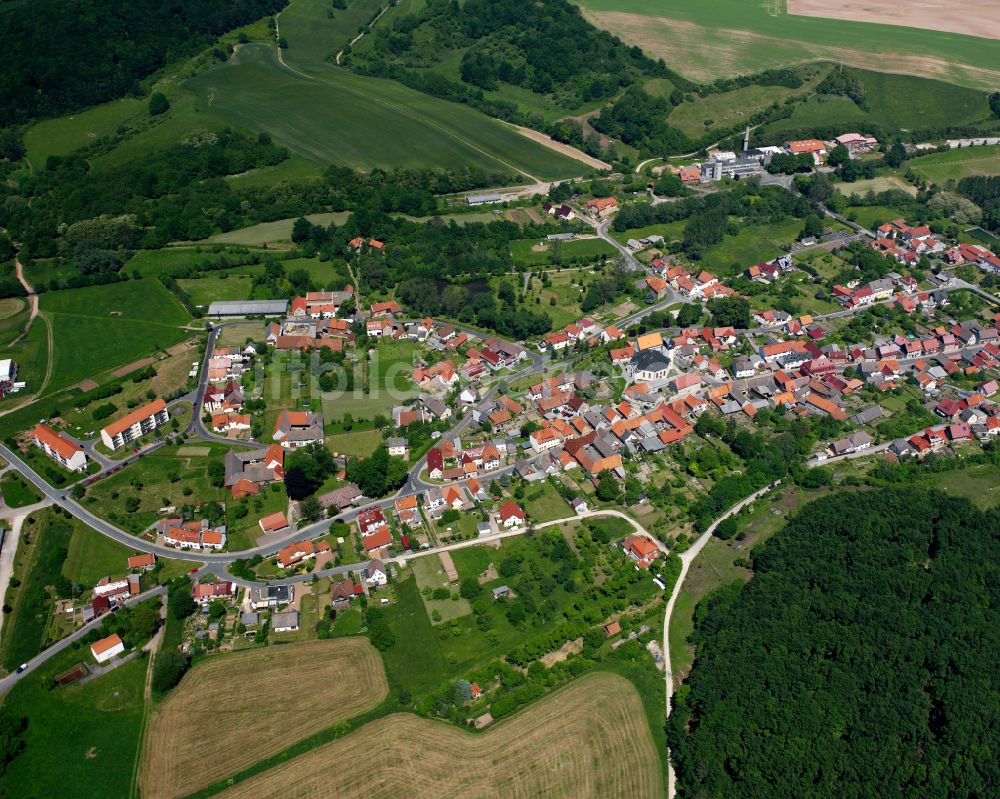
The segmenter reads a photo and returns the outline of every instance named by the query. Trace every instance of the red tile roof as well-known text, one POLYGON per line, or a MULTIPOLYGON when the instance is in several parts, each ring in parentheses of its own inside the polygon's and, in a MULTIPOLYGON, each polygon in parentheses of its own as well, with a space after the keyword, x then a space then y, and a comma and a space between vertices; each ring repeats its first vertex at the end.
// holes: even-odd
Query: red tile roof
POLYGON ((153 415, 162 411, 167 407, 162 397, 157 399, 135 410, 105 427, 103 431, 112 437, 130 428, 135 424, 153 415))

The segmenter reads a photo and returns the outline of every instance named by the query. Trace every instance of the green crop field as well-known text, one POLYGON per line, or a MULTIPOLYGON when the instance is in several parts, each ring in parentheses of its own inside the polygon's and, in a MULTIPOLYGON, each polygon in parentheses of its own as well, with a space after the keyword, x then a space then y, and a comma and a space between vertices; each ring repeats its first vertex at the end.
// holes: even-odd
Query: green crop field
POLYGON ((973 175, 1000 175, 1000 146, 984 146, 986 147, 963 148, 941 153, 935 153, 917 158, 907 163, 907 167, 932 182, 942 184, 950 179, 956 180, 973 175))
POLYGON ((0 779, 0 790, 7 796, 127 796, 141 737, 144 706, 143 691, 148 659, 140 658, 121 666, 110 673, 84 685, 77 684, 54 689, 50 685, 52 679, 82 661, 94 662, 87 649, 71 649, 44 665, 39 672, 18 683, 5 698, 4 707, 15 715, 28 717, 24 750, 6 768, 0 779))
POLYGON ((318 66, 312 75, 281 65, 269 45, 245 45, 227 63, 190 79, 183 86, 198 97, 196 119, 199 113, 254 131, 265 131, 296 154, 319 163, 335 163, 362 169, 403 166, 451 168, 460 164, 491 171, 521 172, 536 177, 566 177, 586 171, 583 165, 529 140, 502 124, 468 108, 424 95, 392 82, 359 76, 332 66, 318 66))
POLYGON ((208 275, 195 279, 183 279, 178 281, 179 285, 190 295, 191 301, 196 305, 205 306, 216 300, 245 300, 250 298, 253 289, 252 282, 252 277, 244 276, 208 275))
POLYGON ((865 111, 847 97, 815 95, 797 106, 790 117, 770 124, 761 129, 762 140, 779 142, 786 131, 832 126, 848 126, 869 123, 890 128, 914 129, 946 127, 955 124, 982 122, 990 117, 986 93, 936 80, 853 69, 848 71, 862 81, 870 111, 865 111), (914 102, 912 98, 920 98, 920 102, 914 102))
POLYGON ((628 43, 640 45, 650 57, 663 58, 673 68, 694 80, 708 80, 820 59, 903 74, 938 78, 982 89, 996 88, 1000 79, 1000 42, 935 30, 927 26, 910 28, 790 15, 781 1, 751 2, 744 0, 716 0, 711 3, 693 3, 688 0, 576 0, 591 22, 614 33, 628 43))
POLYGON ((191 320, 186 311, 164 286, 155 280, 144 279, 113 284, 46 293, 40 299, 41 309, 51 321, 54 341, 54 367, 48 391, 72 385, 118 366, 126 364, 170 346, 190 336, 191 332, 180 328, 191 320))

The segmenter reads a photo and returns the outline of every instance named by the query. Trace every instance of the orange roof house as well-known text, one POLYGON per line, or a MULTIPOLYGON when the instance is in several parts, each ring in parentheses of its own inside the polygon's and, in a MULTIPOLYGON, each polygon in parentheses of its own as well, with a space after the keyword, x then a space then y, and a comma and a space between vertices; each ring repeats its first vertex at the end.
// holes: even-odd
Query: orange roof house
POLYGON ((271 533, 283 530, 289 528, 289 523, 284 514, 280 512, 276 512, 263 517, 259 521, 259 525, 264 533, 271 533))

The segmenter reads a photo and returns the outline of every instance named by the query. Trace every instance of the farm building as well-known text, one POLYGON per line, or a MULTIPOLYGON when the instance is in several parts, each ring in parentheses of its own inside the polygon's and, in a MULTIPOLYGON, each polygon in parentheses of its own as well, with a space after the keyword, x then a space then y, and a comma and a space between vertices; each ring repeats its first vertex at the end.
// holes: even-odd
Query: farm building
POLYGON ((215 301, 209 304, 206 316, 211 317, 276 316, 284 316, 288 309, 288 300, 258 300, 256 301, 215 301))

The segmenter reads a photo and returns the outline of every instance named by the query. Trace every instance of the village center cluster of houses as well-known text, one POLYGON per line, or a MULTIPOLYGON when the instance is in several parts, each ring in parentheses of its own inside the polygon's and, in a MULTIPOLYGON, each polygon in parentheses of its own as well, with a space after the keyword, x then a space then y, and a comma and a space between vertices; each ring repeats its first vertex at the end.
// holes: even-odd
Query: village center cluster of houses
MULTIPOLYGON (((826 443, 815 459, 856 455, 876 446, 878 422, 888 414, 863 388, 887 394, 912 381, 941 422, 884 445, 889 457, 922 457, 947 445, 1000 435, 1000 408, 994 400, 1000 363, 1000 315, 955 322, 942 313, 957 282, 949 268, 964 264, 1000 274, 1000 259, 983 246, 947 243, 929 230, 896 220, 881 227, 872 247, 886 256, 886 274, 869 282, 833 286, 833 297, 845 313, 879 303, 935 318, 920 337, 890 334, 852 345, 826 343, 829 328, 821 320, 770 309, 753 311, 754 331, 709 325, 636 334, 586 316, 542 338, 536 346, 553 361, 591 351, 603 352, 624 379, 624 391, 584 367, 542 376, 526 389, 488 394, 482 389, 538 358, 526 346, 430 319, 406 320, 396 301, 379 301, 347 320, 337 316, 344 304, 356 302, 355 290, 312 292, 288 302, 212 303, 217 317, 265 313, 280 319, 264 323, 263 342, 276 351, 344 350, 356 344, 352 324, 362 323, 369 339, 404 339, 418 343, 423 354, 409 375, 421 394, 390 409, 392 429, 384 440, 390 456, 411 459, 408 426, 470 417, 474 423, 462 435, 436 432, 421 471, 423 489, 381 503, 346 481, 316 498, 328 516, 356 510, 354 525, 367 565, 332 585, 335 607, 386 586, 395 552, 428 541, 419 531, 451 510, 463 514, 490 509, 475 529, 484 538, 524 529, 533 522, 527 510, 490 483, 501 472, 532 483, 565 473, 579 486, 596 485, 607 472, 624 481, 627 461, 656 455, 693 435, 698 417, 707 412, 748 425, 762 409, 778 409, 801 416, 824 415, 855 426, 846 437, 826 443), (926 255, 937 267, 924 284, 903 271, 926 255)), ((235 501, 251 497, 284 478, 287 451, 324 441, 324 415, 311 409, 283 409, 257 449, 233 448, 224 457, 224 486, 235 501)), ((216 347, 206 356, 207 384, 199 402, 216 434, 246 439, 254 423, 244 407, 243 377, 259 354, 254 343, 239 347, 216 347)), ((655 257, 644 280, 651 303, 665 298, 668 287, 690 303, 737 295, 721 278, 655 257)), ((142 444, 171 421, 167 403, 158 398, 108 423, 97 439, 110 453, 142 444)), ((245 628, 253 630, 266 610, 274 632, 296 631, 300 623, 292 585, 249 590, 241 611, 245 628)), ((184 550, 219 551, 227 548, 226 526, 171 516, 159 519, 151 529, 158 543, 184 550)), ((82 606, 69 609, 86 622, 140 593, 141 572, 156 565, 152 555, 129 560, 129 575, 94 585, 82 606)), ((30 443, 66 470, 88 470, 85 444, 42 421, 29 432, 30 443)), ((285 543, 273 558, 284 573, 330 567, 336 555, 328 540, 305 537, 285 543)), ((260 518, 261 536, 284 542, 296 535, 295 507, 260 518)), ((796 267, 790 255, 748 267, 743 276, 758 283, 777 283, 796 267)), ((639 568, 648 568, 662 550, 657 541, 632 535, 619 544, 639 568)), ((239 589, 227 580, 195 584, 192 598, 205 608, 217 599, 233 602, 239 589)), ((99 663, 121 653, 121 640, 96 643, 91 651, 99 663)), ((605 218, 618 208, 613 198, 587 202, 585 212, 605 218)), ((582 491, 567 504, 578 515, 590 511, 589 491, 582 491)))

